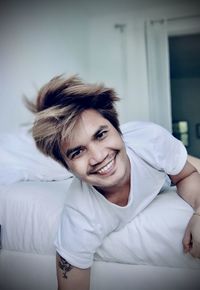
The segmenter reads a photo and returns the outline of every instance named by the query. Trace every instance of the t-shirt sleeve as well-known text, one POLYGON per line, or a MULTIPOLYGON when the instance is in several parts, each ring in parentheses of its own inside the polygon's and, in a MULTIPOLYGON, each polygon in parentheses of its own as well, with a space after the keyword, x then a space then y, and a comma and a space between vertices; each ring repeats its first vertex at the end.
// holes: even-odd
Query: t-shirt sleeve
POLYGON ((168 131, 162 127, 157 125, 156 125, 154 130, 155 130, 154 136, 155 140, 155 157, 156 165, 161 168, 160 169, 164 171, 168 174, 175 175, 179 173, 183 168, 187 160, 187 152, 185 147, 181 141, 176 138, 168 131))
POLYGON ((72 265, 79 268, 85 269, 91 267, 93 261, 93 257, 96 250, 102 243, 102 233, 101 226, 93 223, 93 221, 83 214, 76 209, 67 205, 64 209, 62 214, 60 223, 55 242, 56 250, 62 257, 72 265))
POLYGON ((165 172, 170 175, 175 175, 179 173, 183 168, 186 162, 187 158, 187 152, 185 147, 181 141, 177 139, 168 131, 164 128, 156 124, 148 122, 132 122, 126 124, 122 129, 124 136, 125 143, 133 149, 138 155, 152 166, 157 169, 165 172))

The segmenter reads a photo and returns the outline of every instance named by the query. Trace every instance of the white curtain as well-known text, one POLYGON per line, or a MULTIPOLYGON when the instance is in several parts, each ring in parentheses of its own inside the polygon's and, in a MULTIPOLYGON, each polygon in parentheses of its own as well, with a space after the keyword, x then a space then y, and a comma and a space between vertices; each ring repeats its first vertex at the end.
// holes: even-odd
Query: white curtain
POLYGON ((172 127, 171 122, 171 106, 170 85, 169 64, 168 41, 167 21, 164 20, 160 21, 150 21, 146 22, 146 41, 147 53, 148 77, 149 93, 150 113, 150 117, 151 121, 161 125, 170 131, 171 131, 172 127))
POLYGON ((200 33, 200 15, 190 15, 158 21, 156 20, 146 21, 146 51, 148 70, 149 99, 150 107, 150 119, 155 122, 163 126, 170 131, 172 130, 171 102, 170 78, 169 59, 168 37, 176 35, 183 35, 187 34, 200 33))

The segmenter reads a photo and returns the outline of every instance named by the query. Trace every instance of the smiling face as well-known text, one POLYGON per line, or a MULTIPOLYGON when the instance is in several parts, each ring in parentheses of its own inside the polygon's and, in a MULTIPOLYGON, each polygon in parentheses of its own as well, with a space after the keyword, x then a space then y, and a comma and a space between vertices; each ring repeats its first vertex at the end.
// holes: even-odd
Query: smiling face
POLYGON ((105 193, 114 191, 118 188, 129 182, 130 172, 130 166, 128 157, 125 148, 124 143, 119 133, 108 120, 96 111, 92 109, 88 109, 82 113, 79 120, 72 131, 70 138, 70 140, 66 140, 62 145, 62 151, 65 157, 65 160, 71 172, 83 181, 96 187, 101 191, 105 193))

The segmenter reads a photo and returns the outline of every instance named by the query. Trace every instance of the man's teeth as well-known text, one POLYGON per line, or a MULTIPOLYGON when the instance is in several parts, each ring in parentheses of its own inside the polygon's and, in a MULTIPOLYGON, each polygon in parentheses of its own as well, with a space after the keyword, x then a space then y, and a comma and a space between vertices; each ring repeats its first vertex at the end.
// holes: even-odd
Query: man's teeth
POLYGON ((113 165, 114 161, 115 160, 111 160, 108 164, 99 170, 98 169, 98 173, 103 174, 108 173, 106 172, 110 172, 109 171, 113 165))

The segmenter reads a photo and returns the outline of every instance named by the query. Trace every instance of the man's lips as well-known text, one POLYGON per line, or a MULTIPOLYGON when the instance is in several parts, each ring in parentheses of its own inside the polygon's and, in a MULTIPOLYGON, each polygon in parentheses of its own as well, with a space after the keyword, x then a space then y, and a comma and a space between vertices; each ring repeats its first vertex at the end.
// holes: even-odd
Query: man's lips
POLYGON ((89 173, 92 174, 99 174, 104 175, 110 172, 112 169, 114 165, 114 162, 117 154, 116 152, 114 156, 112 156, 112 157, 106 164, 98 168, 96 168, 90 171, 89 173))
POLYGON ((114 164, 114 159, 113 159, 109 162, 103 167, 96 172, 102 175, 108 174, 112 169, 114 164))

